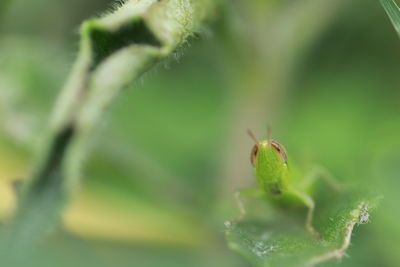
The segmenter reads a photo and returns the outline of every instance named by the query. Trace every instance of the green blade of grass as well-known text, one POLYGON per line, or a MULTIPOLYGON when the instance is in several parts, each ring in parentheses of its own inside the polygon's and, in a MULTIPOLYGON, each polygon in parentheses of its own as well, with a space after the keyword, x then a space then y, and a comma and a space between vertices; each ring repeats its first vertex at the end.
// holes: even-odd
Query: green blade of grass
POLYGON ((381 4, 384 8, 392 23, 395 29, 399 36, 400 36, 400 9, 396 2, 393 0, 380 0, 381 4))

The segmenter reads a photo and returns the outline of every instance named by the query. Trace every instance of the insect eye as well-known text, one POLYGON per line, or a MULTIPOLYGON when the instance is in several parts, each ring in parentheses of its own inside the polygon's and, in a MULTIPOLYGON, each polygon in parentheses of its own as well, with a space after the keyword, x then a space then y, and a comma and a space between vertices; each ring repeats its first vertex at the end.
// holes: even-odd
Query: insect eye
POLYGON ((252 165, 255 166, 258 153, 258 145, 254 145, 251 151, 250 160, 252 165))
POLYGON ((286 164, 287 160, 287 154, 285 148, 279 143, 275 141, 272 141, 271 144, 274 149, 278 152, 283 162, 284 161, 286 164))

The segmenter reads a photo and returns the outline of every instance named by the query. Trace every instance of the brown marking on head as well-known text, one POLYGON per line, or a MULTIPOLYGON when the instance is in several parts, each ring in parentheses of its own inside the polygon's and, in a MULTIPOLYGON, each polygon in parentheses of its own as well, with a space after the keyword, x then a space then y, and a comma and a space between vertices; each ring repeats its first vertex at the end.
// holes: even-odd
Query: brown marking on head
POLYGON ((255 136, 253 132, 249 129, 248 128, 247 133, 250 137, 255 143, 251 151, 250 160, 252 165, 255 166, 259 149, 259 145, 260 143, 256 137, 255 136))
POLYGON ((286 163, 287 161, 287 153, 284 147, 278 142, 274 140, 272 140, 269 142, 272 146, 278 153, 282 161, 286 163))
POLYGON ((256 144, 257 145, 254 145, 251 151, 250 160, 252 165, 255 166, 257 159, 259 148, 260 147, 256 144))

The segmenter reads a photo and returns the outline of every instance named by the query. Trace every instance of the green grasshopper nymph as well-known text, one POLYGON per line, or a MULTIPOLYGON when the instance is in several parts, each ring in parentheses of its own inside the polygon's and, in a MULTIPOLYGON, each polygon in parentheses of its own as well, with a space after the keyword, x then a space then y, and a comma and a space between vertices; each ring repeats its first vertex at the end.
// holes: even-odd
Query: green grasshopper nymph
POLYGON ((306 229, 315 237, 319 237, 319 233, 314 228, 312 223, 315 205, 314 201, 311 195, 312 188, 318 178, 322 178, 335 190, 340 191, 339 186, 333 177, 321 167, 315 167, 307 176, 302 176, 288 167, 288 158, 285 148, 278 142, 271 138, 271 131, 268 126, 268 140, 258 141, 254 134, 248 129, 249 135, 255 143, 251 151, 250 159, 255 171, 258 187, 242 189, 235 192, 235 196, 240 212, 240 216, 231 221, 230 224, 241 220, 246 214, 246 210, 242 201, 242 197, 266 197, 270 199, 274 199, 279 202, 288 199, 293 199, 301 204, 305 205, 308 209, 305 224, 306 229))

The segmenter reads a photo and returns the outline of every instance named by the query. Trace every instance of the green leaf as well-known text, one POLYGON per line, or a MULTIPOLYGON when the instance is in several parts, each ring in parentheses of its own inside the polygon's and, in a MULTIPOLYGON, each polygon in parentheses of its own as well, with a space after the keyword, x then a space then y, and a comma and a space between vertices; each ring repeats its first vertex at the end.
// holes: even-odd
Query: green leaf
POLYGON ((378 199, 372 197, 368 198, 352 197, 340 195, 318 207, 316 216, 315 225, 321 236, 320 240, 313 237, 305 230, 301 214, 292 209, 284 211, 271 206, 265 207, 259 200, 252 204, 257 206, 257 211, 252 210, 247 219, 234 225, 227 224, 226 239, 230 248, 243 256, 256 266, 313 266, 329 260, 342 258, 350 244, 352 232, 357 225, 367 223, 371 212, 376 205, 378 199), (254 213, 264 212, 264 217, 254 213))
POLYGON ((394 0, 380 0, 381 3, 390 19, 397 33, 400 35, 400 9, 397 4, 394 0))

